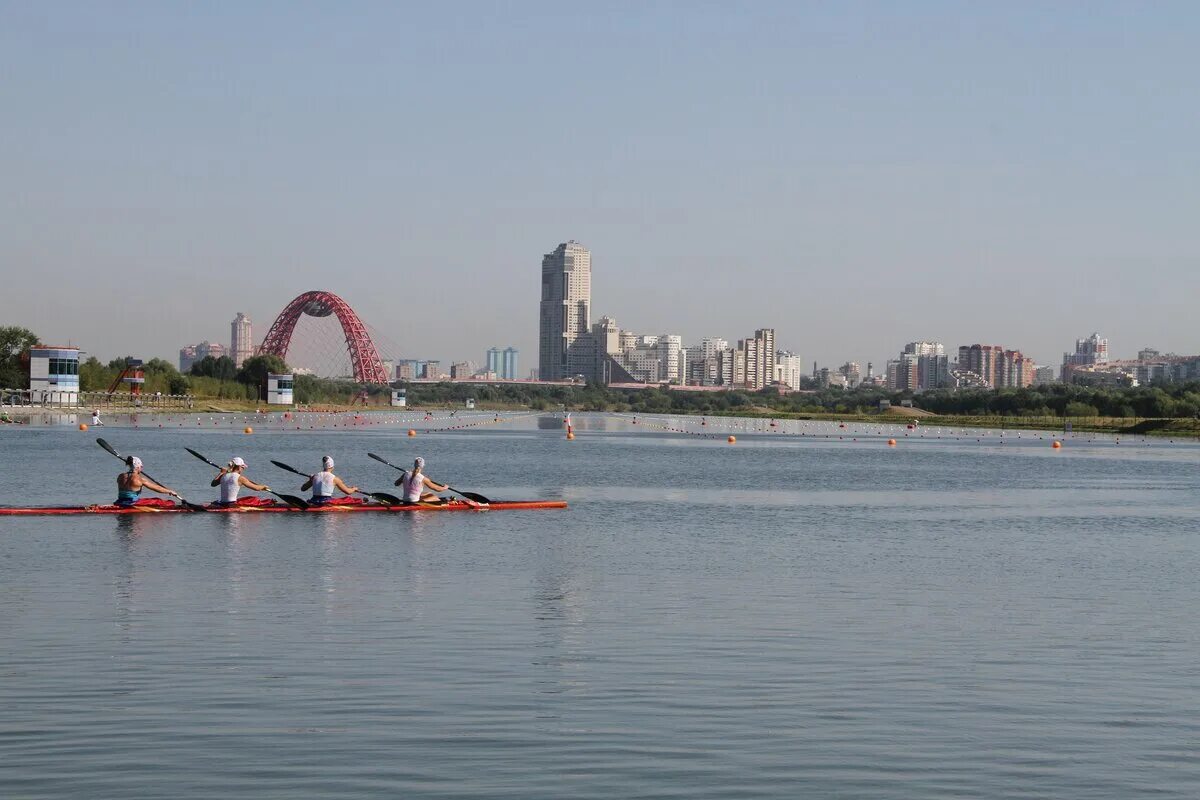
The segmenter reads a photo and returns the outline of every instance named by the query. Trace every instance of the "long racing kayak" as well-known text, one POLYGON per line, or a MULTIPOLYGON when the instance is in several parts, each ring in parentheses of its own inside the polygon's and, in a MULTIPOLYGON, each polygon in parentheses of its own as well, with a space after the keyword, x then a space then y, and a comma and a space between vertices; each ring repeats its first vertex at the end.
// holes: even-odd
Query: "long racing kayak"
MULTIPOLYGON (((207 506, 207 512, 214 513, 398 513, 434 511, 482 511, 559 509, 568 507, 566 501, 550 500, 530 500, 526 501, 495 501, 485 505, 474 505, 470 503, 455 501, 440 504, 420 503, 397 505, 389 505, 370 503, 348 504, 332 504, 299 509, 284 504, 266 505, 207 506)), ((0 506, 0 515, 69 515, 92 514, 121 515, 155 513, 179 514, 200 513, 181 505, 164 506, 147 504, 123 507, 114 505, 28 507, 0 506)))

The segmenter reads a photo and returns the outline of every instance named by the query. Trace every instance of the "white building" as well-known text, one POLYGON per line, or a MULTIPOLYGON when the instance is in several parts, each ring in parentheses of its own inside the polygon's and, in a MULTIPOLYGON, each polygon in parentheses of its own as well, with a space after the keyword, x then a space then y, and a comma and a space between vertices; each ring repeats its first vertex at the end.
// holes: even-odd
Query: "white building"
POLYGON ((278 374, 268 373, 266 391, 268 404, 275 405, 293 405, 293 395, 294 379, 292 374, 278 374))
POLYGON ((775 375, 774 379, 776 383, 782 384, 791 389, 799 389, 803 370, 801 355, 787 351, 778 351, 776 355, 775 375))
POLYGON ((230 355, 234 359, 235 365, 240 368, 247 359, 253 356, 254 350, 252 327, 252 321, 242 312, 238 312, 231 324, 231 340, 230 355))
POLYGON ((79 360, 80 352, 78 348, 38 345, 30 349, 30 373, 29 386, 33 403, 45 403, 73 405, 77 403, 80 389, 79 378, 79 360))

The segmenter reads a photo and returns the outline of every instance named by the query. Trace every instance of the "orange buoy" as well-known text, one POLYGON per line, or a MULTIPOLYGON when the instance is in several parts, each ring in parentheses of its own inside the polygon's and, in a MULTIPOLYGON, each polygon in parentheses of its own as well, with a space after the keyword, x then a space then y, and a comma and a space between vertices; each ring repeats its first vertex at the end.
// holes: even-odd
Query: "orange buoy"
POLYGON ((84 423, 80 423, 78 427, 79 431, 87 431, 89 428, 88 424, 84 423))
POLYGON ((251 434, 253 433, 253 429, 248 426, 244 428, 244 434, 251 434))
POLYGON ((736 437, 732 435, 729 435, 727 442, 731 444, 736 443, 736 437))
POLYGON ((406 434, 410 437, 415 437, 417 432, 413 429, 409 429, 406 434))
POLYGON ((566 436, 567 441, 568 440, 572 440, 575 438, 575 434, 572 432, 568 432, 566 436))
POLYGON ((890 446, 896 446, 897 443, 895 439, 889 439, 887 443, 890 446))
POLYGON ((1052 442, 1052 448, 1055 449, 1059 449, 1062 447, 1062 443, 1060 441, 1056 440, 1052 442))

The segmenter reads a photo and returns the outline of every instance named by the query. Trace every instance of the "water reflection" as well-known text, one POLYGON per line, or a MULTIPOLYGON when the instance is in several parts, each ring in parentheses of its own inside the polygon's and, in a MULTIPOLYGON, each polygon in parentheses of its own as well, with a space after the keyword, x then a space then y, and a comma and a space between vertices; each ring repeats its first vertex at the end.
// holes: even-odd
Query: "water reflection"
MULTIPOLYGON (((533 588, 534 623, 537 634, 534 657, 531 663, 537 671, 534 679, 540 693, 551 695, 563 694, 582 685, 575 668, 579 665, 586 643, 584 632, 585 610, 583 594, 576 588, 575 570, 579 562, 563 557, 560 542, 546 538, 538 549, 538 557, 534 565, 533 588)), ((552 716, 558 718, 556 711, 552 716)))

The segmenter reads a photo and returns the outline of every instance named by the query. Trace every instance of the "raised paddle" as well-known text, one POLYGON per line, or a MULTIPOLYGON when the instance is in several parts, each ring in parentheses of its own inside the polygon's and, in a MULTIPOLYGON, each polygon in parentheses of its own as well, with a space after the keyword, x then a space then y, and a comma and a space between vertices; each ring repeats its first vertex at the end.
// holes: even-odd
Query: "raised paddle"
MULTIPOLYGON (((491 501, 486 497, 480 494, 472 492, 464 492, 446 484, 447 489, 458 494, 468 500, 481 505, 488 505, 491 501)), ((393 464, 377 454, 371 453, 367 453, 369 457, 403 472, 409 472, 404 468, 393 464)))
MULTIPOLYGON (((127 459, 117 451, 103 438, 97 438, 97 442, 103 449, 124 462, 127 459)), ((210 511, 205 506, 191 503, 184 499, 183 497, 176 494, 176 496, 182 505, 192 511, 206 512, 210 511)), ((159 482, 143 470, 142 474, 147 478, 155 482, 159 482)))
MULTIPOLYGON (((307 509, 310 505, 305 501, 297 496, 282 494, 269 489, 267 491, 286 502, 290 506, 301 509, 307 509)), ((189 448, 185 448, 186 451, 213 467, 219 470, 224 469, 196 451, 189 448)))
MULTIPOLYGON (((365 492, 359 491, 358 494, 370 497, 378 501, 387 505, 404 505, 403 501, 394 495, 376 492, 365 492)), ((279 461, 271 460, 271 463, 279 468, 310 479, 312 476, 279 461)))

